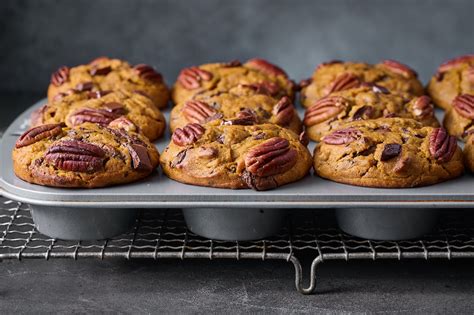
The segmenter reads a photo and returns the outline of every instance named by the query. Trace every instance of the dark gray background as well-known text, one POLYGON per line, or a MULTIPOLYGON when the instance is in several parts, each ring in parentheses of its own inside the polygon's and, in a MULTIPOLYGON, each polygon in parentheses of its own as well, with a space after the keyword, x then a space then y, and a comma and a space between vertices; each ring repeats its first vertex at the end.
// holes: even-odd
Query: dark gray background
POLYGON ((322 61, 335 58, 375 62, 387 58, 394 58, 412 65, 426 80, 441 62, 456 55, 474 52, 474 40, 472 18, 474 11, 474 0, 401 1, 354 0, 322 1, 245 0, 237 1, 214 0, 196 1, 173 0, 165 1, 137 0, 78 0, 70 1, 48 0, 1 0, 0 5, 0 91, 26 91, 43 94, 48 84, 50 73, 59 66, 80 64, 100 55, 107 55, 126 59, 134 63, 145 62, 156 66, 169 83, 173 82, 181 68, 189 65, 237 58, 244 59, 256 56, 264 57, 282 66, 296 81, 309 76, 315 65, 322 61))

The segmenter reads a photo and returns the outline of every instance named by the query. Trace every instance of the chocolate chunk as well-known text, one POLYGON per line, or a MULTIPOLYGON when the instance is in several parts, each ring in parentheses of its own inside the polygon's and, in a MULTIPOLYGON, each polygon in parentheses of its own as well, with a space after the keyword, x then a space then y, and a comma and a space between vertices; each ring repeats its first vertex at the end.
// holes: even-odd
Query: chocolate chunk
POLYGON ((400 155, 402 148, 400 144, 387 144, 385 146, 381 156, 381 161, 387 161, 391 159, 400 155))

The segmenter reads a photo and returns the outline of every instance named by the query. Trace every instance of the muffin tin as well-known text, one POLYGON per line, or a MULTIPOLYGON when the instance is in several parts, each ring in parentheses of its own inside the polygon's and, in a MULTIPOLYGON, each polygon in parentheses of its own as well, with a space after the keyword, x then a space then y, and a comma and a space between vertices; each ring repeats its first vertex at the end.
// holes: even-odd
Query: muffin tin
MULTIPOLYGON (((94 189, 65 189, 45 187, 27 183, 17 178, 12 171, 11 151, 18 136, 26 130, 30 113, 47 101, 41 100, 18 117, 7 129, 1 142, 0 169, 0 185, 6 197, 31 204, 37 228, 43 233, 54 237, 66 239, 88 239, 107 238, 127 230, 135 217, 137 208, 185 208, 185 216, 191 231, 211 238, 229 240, 238 240, 263 238, 277 232, 285 215, 285 211, 266 211, 266 209, 291 209, 304 208, 373 209, 368 212, 360 212, 373 219, 374 215, 382 217, 386 211, 392 211, 392 219, 396 219, 397 209, 404 208, 412 211, 404 211, 402 224, 397 237, 396 230, 384 233, 385 229, 379 229, 377 233, 371 235, 373 221, 351 220, 358 227, 364 229, 366 233, 362 233, 357 229, 346 225, 345 232, 364 237, 382 239, 392 239, 407 238, 403 229, 408 229, 410 224, 412 229, 408 237, 418 236, 416 232, 423 233, 430 227, 420 227, 420 208, 433 210, 437 208, 469 208, 474 206, 474 176, 468 173, 457 179, 431 186, 405 189, 380 189, 359 187, 340 184, 309 175, 297 182, 280 187, 274 190, 259 192, 251 190, 232 190, 202 187, 182 184, 169 179, 158 170, 145 180, 126 185, 94 189), (125 212, 118 209, 130 209, 125 212), (94 228, 89 227, 95 222, 94 228)), ((161 153, 169 141, 169 133, 155 143, 161 153)), ((353 211, 338 211, 338 218, 342 225, 344 216, 353 215, 353 211)), ((434 222, 432 211, 422 210, 428 222, 434 222)), ((169 108, 163 112, 168 120, 169 108)), ((314 143, 310 143, 310 151, 314 150, 314 143)))

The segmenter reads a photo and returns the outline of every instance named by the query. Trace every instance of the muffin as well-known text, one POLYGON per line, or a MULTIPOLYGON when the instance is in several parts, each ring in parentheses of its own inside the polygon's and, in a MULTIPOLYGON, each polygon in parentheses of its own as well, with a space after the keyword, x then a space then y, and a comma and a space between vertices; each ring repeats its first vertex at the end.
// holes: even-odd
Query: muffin
POLYGON ((454 136, 450 136, 444 128, 425 127, 415 120, 396 118, 383 118, 375 120, 358 121, 347 124, 341 129, 332 132, 324 137, 315 150, 314 157, 314 170, 320 176, 337 182, 360 186, 392 188, 404 188, 429 185, 439 183, 460 176, 464 170, 462 153, 454 136))
POLYGON ((472 55, 466 55, 455 58, 440 65, 435 75, 431 79, 427 87, 427 91, 437 106, 438 106, 446 110, 450 109, 454 99, 458 96, 464 94, 474 95, 474 54, 472 55))
POLYGON ((410 118, 418 121, 427 126, 436 127, 440 125, 434 115, 434 110, 429 96, 423 96, 412 98, 408 95, 394 94, 390 93, 387 89, 367 84, 364 84, 364 86, 357 88, 335 92, 328 96, 322 98, 317 101, 310 107, 306 111, 304 119, 307 134, 311 140, 318 141, 326 134, 341 127, 345 123, 361 120, 375 119, 385 117, 391 117, 410 118))
POLYGON ((294 82, 289 79, 287 74, 280 68, 263 59, 256 58, 249 60, 243 64, 238 61, 233 61, 225 63, 213 63, 190 67, 182 70, 172 90, 172 99, 175 104, 180 104, 193 99, 198 95, 205 94, 208 96, 214 96, 224 92, 239 95, 245 95, 264 94, 280 100, 283 96, 287 96, 294 101, 294 94, 295 86, 294 82))
POLYGON ((69 127, 73 127, 87 122, 99 124, 103 126, 120 127, 126 130, 141 133, 151 141, 155 140, 162 136, 166 125, 165 119, 160 111, 149 98, 138 93, 130 93, 128 94, 119 91, 106 94, 99 98, 94 98, 90 99, 83 94, 73 94, 47 104, 35 111, 32 115, 30 120, 31 126, 36 126, 45 124, 64 123, 69 127))
POLYGON ((257 190, 268 190, 299 180, 309 172, 312 163, 309 151, 296 134, 289 130, 273 124, 249 125, 227 124, 222 121, 215 121, 202 125, 194 123, 187 125, 183 128, 177 128, 173 134, 171 142, 162 154, 160 161, 165 174, 172 179, 183 183, 202 186, 237 189, 244 188, 251 188, 257 190))
POLYGON ((392 60, 385 60, 380 63, 373 65, 357 62, 345 62, 336 60, 322 63, 318 66, 310 79, 304 80, 300 83, 301 91, 301 101, 304 107, 311 107, 319 99, 333 93, 359 87, 364 83, 368 83, 388 90, 393 93, 408 94, 414 96, 420 96, 424 94, 423 86, 417 77, 417 73, 408 66, 392 60))
POLYGON ((89 188, 101 187, 133 182, 146 177, 152 173, 159 163, 159 155, 155 147, 144 137, 138 134, 125 132, 121 129, 114 129, 90 123, 86 123, 81 126, 70 128, 60 124, 50 124, 34 127, 27 131, 18 139, 12 153, 14 174, 23 180, 35 184, 56 187, 89 188))
POLYGON ((157 108, 162 108, 166 106, 169 100, 169 91, 161 75, 148 65, 142 64, 131 66, 128 62, 117 59, 111 59, 107 57, 100 57, 87 64, 69 68, 65 66, 60 67, 57 71, 52 74, 50 84, 48 90, 48 99, 50 103, 67 95, 83 93, 90 95, 100 95, 107 92, 124 90, 130 93, 134 92, 139 93, 149 98, 157 108))
POLYGON ((170 116, 170 127, 173 132, 177 128, 181 128, 190 123, 197 123, 202 124, 216 119, 231 120, 238 119, 247 120, 247 124, 258 124, 273 123, 289 129, 298 134, 302 131, 302 124, 291 100, 286 95, 279 100, 263 94, 247 95, 238 96, 230 93, 222 93, 211 97, 200 95, 196 96, 194 100, 187 101, 174 107, 170 116))

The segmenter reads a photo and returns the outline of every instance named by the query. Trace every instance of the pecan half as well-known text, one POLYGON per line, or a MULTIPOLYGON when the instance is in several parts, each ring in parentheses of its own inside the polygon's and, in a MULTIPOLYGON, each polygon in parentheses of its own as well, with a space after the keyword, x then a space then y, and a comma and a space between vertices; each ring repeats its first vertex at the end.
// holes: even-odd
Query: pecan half
POLYGON ((354 114, 353 116, 353 120, 364 120, 371 119, 373 116, 374 112, 374 108, 371 106, 363 106, 357 110, 354 114))
POLYGON ((254 91, 256 92, 254 93, 261 94, 271 96, 275 96, 279 94, 281 90, 278 84, 270 82, 262 82, 260 83, 246 84, 242 84, 241 87, 248 88, 254 91))
POLYGON ((205 130, 205 128, 200 125, 195 123, 191 123, 182 128, 177 128, 174 132, 172 136, 172 139, 175 144, 179 146, 185 146, 193 143, 200 139, 203 134, 204 134, 205 130))
POLYGON ((138 131, 138 127, 131 121, 125 117, 123 116, 120 117, 115 119, 111 121, 108 125, 111 128, 120 129, 124 129, 124 130, 129 132, 131 131, 136 132, 138 131))
POLYGON ((264 59, 259 58, 255 58, 247 61, 245 65, 250 68, 263 72, 268 74, 277 76, 280 75, 286 77, 287 77, 287 75, 285 71, 279 67, 271 63, 264 59))
POLYGON ((331 60, 329 61, 323 62, 318 65, 315 69, 315 71, 317 71, 322 68, 326 66, 336 64, 340 64, 344 62, 341 60, 331 60))
POLYGON ((327 144, 336 145, 348 144, 353 142, 357 140, 361 137, 361 132, 357 129, 353 127, 348 127, 350 128, 342 129, 338 130, 330 134, 323 137, 323 142, 327 144))
POLYGON ((318 100, 314 105, 306 110, 303 122, 307 126, 312 126, 327 120, 338 115, 340 113, 346 108, 347 104, 347 100, 340 96, 327 96, 318 100))
POLYGON ((45 161, 62 170, 77 172, 95 172, 103 168, 104 160, 105 162, 106 153, 103 149, 96 145, 76 140, 66 140, 58 143, 50 147, 45 154, 45 161))
POLYGON ((340 75, 326 88, 326 94, 330 94, 334 92, 346 90, 359 87, 361 85, 361 81, 357 75, 350 73, 344 73, 340 75))
POLYGON ((474 120, 474 95, 464 94, 458 96, 454 99, 452 104, 454 108, 458 113, 464 117, 469 119, 474 120))
POLYGON ((430 135, 429 142, 429 150, 431 155, 436 159, 441 162, 447 162, 451 159, 455 152, 457 148, 457 142, 456 137, 449 135, 445 128, 435 128, 430 135))
POLYGON ((249 150, 244 159, 246 170, 255 176, 264 177, 271 176, 283 173, 291 169, 296 164, 297 154, 296 150, 290 147, 289 141, 285 139, 277 137, 274 137, 264 142, 249 150))
POLYGON ((197 67, 191 67, 182 70, 179 75, 177 80, 184 88, 190 90, 198 88, 201 86, 201 81, 210 81, 213 77, 212 73, 197 67))
POLYGON ((95 76, 101 76, 106 75, 112 71, 112 70, 111 66, 105 66, 107 67, 97 68, 99 67, 94 67, 89 71, 90 75, 95 76))
POLYGON ((17 141, 15 145, 16 148, 19 148, 30 145, 39 141, 43 139, 53 137, 61 133, 62 128, 63 124, 49 124, 37 126, 30 129, 23 133, 17 141))
POLYGON ((295 114, 295 110, 293 105, 290 99, 286 96, 284 96, 278 103, 274 105, 272 112, 272 113, 276 118, 276 123, 284 126, 289 124, 292 120, 295 114))
POLYGON ((135 170, 142 171, 151 171, 153 168, 151 161, 148 154, 148 150, 146 146, 139 144, 135 144, 131 143, 133 144, 127 144, 126 146, 130 154, 132 161, 132 166, 135 170))
POLYGON ((160 82, 162 81, 162 75, 159 73, 152 67, 148 65, 144 64, 138 64, 133 67, 133 69, 137 72, 140 77, 144 79, 149 81, 160 82))
POLYGON ((86 122, 95 123, 101 125, 107 125, 115 119, 119 117, 120 115, 105 109, 82 108, 75 111, 67 118, 71 126, 76 126, 82 124, 86 122))
POLYGON ((393 143, 395 144, 387 144, 385 145, 381 155, 381 161, 387 161, 391 159, 400 155, 402 148, 403 147, 399 144, 393 143))
POLYGON ((58 87, 68 80, 69 76, 69 68, 65 66, 61 66, 57 71, 52 74, 51 79, 51 83, 56 86, 58 87))
POLYGON ((412 111, 415 116, 421 118, 432 116, 434 115, 434 107, 432 103, 431 99, 429 96, 423 95, 425 96, 418 97, 414 102, 412 111))
POLYGON ((93 82, 85 82, 77 84, 75 88, 74 89, 75 91, 80 92, 87 91, 91 91, 93 88, 94 87, 93 82))
POLYGON ((112 92, 113 91, 89 91, 87 95, 89 99, 98 99, 112 92))
POLYGON ((182 112, 187 121, 193 123, 203 123, 209 120, 209 119, 217 114, 217 111, 207 103, 203 101, 196 101, 193 100, 186 102, 183 108, 182 112))
POLYGON ((440 65, 437 72, 440 74, 450 70, 464 63, 469 63, 473 62, 474 64, 474 54, 469 54, 471 55, 466 55, 455 58, 447 61, 440 65))
POLYGON ((412 69, 408 66, 397 61, 393 60, 385 60, 381 62, 381 65, 385 67, 390 71, 394 73, 398 74, 406 78, 414 77, 418 76, 417 72, 412 69))

